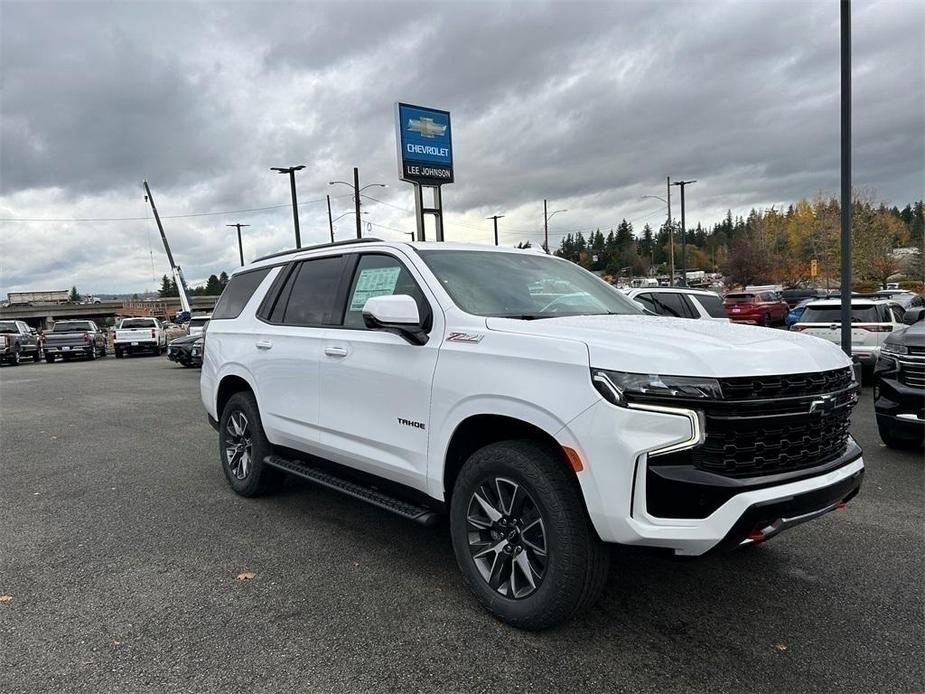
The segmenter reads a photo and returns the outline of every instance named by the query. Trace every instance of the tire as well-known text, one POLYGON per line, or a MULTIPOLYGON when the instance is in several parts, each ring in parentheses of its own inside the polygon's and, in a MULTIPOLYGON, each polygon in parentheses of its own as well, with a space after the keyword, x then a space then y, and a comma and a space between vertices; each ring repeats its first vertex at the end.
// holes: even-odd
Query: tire
POLYGON ((41 352, 37 349, 33 355, 33 361, 34 363, 38 363, 40 362, 42 357, 41 352))
POLYGON ((107 354, 107 350, 105 344, 101 349, 100 357, 105 357, 107 354))
POLYGON ((95 360, 97 357, 97 351, 95 346, 92 346, 90 351, 87 355, 87 359, 90 360, 95 360))
POLYGON ((239 495, 245 497, 255 497, 266 493, 282 478, 283 473, 266 465, 262 460, 273 452, 272 446, 266 438, 262 425, 256 401, 252 393, 243 390, 231 396, 220 415, 219 438, 219 457, 223 471, 232 489, 239 495), (244 455, 233 455, 230 450, 235 444, 242 446, 244 455), (234 432, 242 432, 240 436, 234 432))
POLYGON ((65 362, 69 362, 71 359, 71 355, 69 354, 66 354, 62 355, 62 360, 65 362))
POLYGON ((475 452, 464 464, 455 482, 450 510, 451 537, 457 562, 467 582, 483 606, 498 619, 510 625, 527 630, 546 629, 570 619, 594 604, 602 593, 608 572, 610 549, 598 538, 588 519, 577 481, 565 462, 545 445, 530 440, 513 440, 490 444, 475 452), (488 501, 488 509, 480 500, 488 501))
POLYGON ((889 448, 897 450, 915 450, 923 445, 923 438, 905 437, 898 434, 890 424, 884 422, 878 417, 878 429, 882 442, 889 448))
POLYGON ((55 357, 54 355, 46 354, 44 357, 46 363, 51 364, 55 362, 55 357))
POLYGON ((118 359, 122 359, 124 355, 123 356, 123 351, 115 348, 114 353, 116 358, 118 359))
POLYGON ((20 351, 14 351, 13 355, 10 359, 8 363, 12 366, 17 366, 21 364, 22 357, 20 351))
POLYGON ((766 313, 767 314, 764 314, 762 326, 770 328, 772 325, 770 314, 766 313))

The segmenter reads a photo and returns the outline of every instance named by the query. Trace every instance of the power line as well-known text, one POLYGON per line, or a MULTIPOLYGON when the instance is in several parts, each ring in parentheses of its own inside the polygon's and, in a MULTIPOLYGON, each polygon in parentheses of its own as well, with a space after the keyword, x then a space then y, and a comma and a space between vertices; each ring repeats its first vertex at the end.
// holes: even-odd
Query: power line
MULTIPOLYGON (((142 217, 100 218, 0 218, 0 222, 50 222, 54 223, 67 222, 112 222, 135 221, 145 221, 153 219, 150 215, 142 217)), ((161 219, 177 219, 246 213, 266 211, 284 208, 291 208, 291 203, 287 204, 244 209, 204 212, 199 212, 177 215, 163 215, 161 219)), ((298 204, 299 207, 327 202, 325 198, 305 201, 298 204)), ((334 197, 352 197, 352 195, 342 195, 334 197)))

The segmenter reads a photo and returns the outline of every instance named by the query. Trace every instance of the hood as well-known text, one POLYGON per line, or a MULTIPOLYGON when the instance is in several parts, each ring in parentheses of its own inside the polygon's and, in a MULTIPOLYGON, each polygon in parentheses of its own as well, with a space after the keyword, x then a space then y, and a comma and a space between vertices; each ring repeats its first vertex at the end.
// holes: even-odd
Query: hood
POLYGON ((787 331, 715 321, 634 315, 607 315, 603 316, 580 316, 530 320, 489 317, 486 322, 489 330, 583 342, 588 347, 591 367, 642 373, 723 377, 815 372, 849 366, 851 362, 836 345, 822 339, 787 331))
POLYGON ((200 335, 189 335, 181 337, 175 339, 170 341, 169 345, 177 346, 186 344, 190 344, 194 342, 201 337, 201 333, 200 335))
POLYGON ((886 342, 908 346, 916 346, 921 347, 925 346, 925 321, 919 321, 908 327, 895 331, 887 338, 886 342))

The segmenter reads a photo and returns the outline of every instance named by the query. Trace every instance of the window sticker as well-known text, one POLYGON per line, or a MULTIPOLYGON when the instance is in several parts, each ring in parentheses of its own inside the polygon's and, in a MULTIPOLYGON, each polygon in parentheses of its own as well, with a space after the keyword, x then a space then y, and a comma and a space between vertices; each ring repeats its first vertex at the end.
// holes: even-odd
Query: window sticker
POLYGON ((349 309, 351 311, 361 311, 368 299, 373 297, 393 294, 401 271, 401 266, 380 268, 370 268, 361 270, 356 285, 349 309))

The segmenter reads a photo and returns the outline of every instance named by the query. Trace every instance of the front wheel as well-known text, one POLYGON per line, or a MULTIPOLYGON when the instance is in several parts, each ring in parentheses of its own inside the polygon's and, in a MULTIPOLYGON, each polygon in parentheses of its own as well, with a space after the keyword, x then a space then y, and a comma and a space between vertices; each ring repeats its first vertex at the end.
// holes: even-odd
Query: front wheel
POLYGON ((610 550, 599 540, 587 517, 579 487, 567 463, 548 447, 535 441, 522 440, 493 443, 475 452, 464 465, 454 485, 450 511, 451 534, 456 559, 468 583, 483 606, 497 618, 513 626, 533 630, 551 627, 566 621, 594 604, 602 593, 609 566, 610 550))
POLYGON ((55 356, 51 354, 46 354, 44 358, 47 364, 48 363, 49 364, 54 363, 55 360, 55 356))
POLYGON ((15 351, 9 362, 13 366, 17 366, 21 364, 22 357, 21 356, 21 352, 15 351))
POLYGON ((33 355, 33 362, 36 363, 40 362, 40 361, 42 357, 40 350, 37 349, 33 355))
POLYGON ((123 357, 123 351, 119 349, 115 349, 114 352, 116 358, 118 359, 122 359, 123 357))
POLYGON ((246 392, 238 392, 231 396, 221 413, 219 431, 219 453, 224 473, 232 489, 238 494, 245 497, 254 497, 265 493, 284 474, 264 464, 264 458, 272 453, 272 447, 267 439, 262 426, 256 401, 252 393, 246 392))

